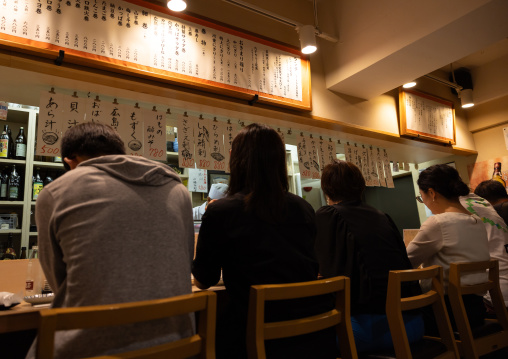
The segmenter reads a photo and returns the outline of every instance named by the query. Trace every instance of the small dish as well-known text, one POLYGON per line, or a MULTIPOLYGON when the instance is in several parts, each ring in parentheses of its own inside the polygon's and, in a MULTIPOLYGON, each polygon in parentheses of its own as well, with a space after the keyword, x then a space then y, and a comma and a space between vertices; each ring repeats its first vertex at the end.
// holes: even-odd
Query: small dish
POLYGON ((53 301, 54 297, 54 293, 50 293, 46 294, 39 294, 31 296, 26 296, 22 299, 27 302, 31 304, 43 304, 50 303, 53 301))

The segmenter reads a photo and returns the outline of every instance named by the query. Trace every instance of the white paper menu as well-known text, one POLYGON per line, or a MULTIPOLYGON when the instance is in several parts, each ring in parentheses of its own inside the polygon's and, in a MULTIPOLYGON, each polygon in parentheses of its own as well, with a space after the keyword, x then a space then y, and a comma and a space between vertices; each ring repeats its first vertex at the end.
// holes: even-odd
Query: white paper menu
POLYGON ((134 2, 115 0, 102 1, 96 0, 0 0, 0 38, 39 48, 55 50, 61 49, 71 54, 150 72, 165 74, 180 79, 191 77, 198 82, 232 90, 248 90, 252 93, 261 93, 302 102, 302 67, 300 55, 257 41, 247 35, 239 36, 224 28, 198 19, 192 22, 157 11, 157 6, 147 3, 145 8, 134 2))

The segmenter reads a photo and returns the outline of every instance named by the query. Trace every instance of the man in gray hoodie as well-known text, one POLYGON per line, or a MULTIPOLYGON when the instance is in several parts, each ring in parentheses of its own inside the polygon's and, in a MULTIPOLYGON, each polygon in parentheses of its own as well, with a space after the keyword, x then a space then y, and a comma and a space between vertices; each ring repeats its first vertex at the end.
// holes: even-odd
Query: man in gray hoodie
MULTIPOLYGON (((48 281, 55 294, 53 307, 73 307, 158 299, 191 293, 191 265, 194 247, 194 236, 190 196, 177 174, 168 166, 144 158, 125 155, 124 142, 111 127, 97 123, 83 123, 68 130, 62 140, 62 158, 70 171, 50 184, 41 191, 36 204, 36 216, 41 265, 48 281)), ((70 358, 109 354, 161 344, 192 335, 194 331, 193 314, 180 317, 118 327, 58 332, 55 341, 55 358, 70 358)))

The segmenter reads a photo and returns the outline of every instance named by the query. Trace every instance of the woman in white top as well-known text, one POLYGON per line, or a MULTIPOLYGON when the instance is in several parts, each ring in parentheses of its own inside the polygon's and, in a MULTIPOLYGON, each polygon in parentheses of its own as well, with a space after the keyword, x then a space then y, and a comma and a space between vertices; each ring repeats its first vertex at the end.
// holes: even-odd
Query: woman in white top
MULTIPOLYGON (((479 217, 466 210, 459 201, 459 197, 469 194, 469 188, 461 179, 456 169, 447 165, 434 165, 421 172, 417 182, 420 192, 417 200, 426 205, 434 215, 424 222, 415 238, 408 244, 407 253, 413 267, 439 265, 443 267, 445 294, 447 293, 450 263, 463 262, 485 261, 490 259, 487 235, 484 225, 479 217)), ((485 309, 482 297, 473 294, 464 296, 464 300, 470 323, 473 326, 481 325, 485 316, 485 309)), ((473 284, 487 281, 487 273, 474 273, 462 277, 463 282, 473 284)), ((455 325, 447 297, 445 297, 453 327, 455 325)), ((423 282, 421 284, 424 291, 429 289, 431 283, 423 282)), ((429 327, 430 332, 434 331, 429 327)), ((428 326, 426 322, 426 332, 428 326)))

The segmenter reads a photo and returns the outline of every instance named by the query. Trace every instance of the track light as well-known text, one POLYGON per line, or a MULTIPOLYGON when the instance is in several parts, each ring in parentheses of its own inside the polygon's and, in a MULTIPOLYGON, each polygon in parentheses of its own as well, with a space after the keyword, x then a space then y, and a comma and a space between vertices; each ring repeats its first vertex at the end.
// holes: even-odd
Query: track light
POLYGON ((185 10, 187 6, 186 2, 182 0, 169 0, 167 3, 168 8, 172 11, 179 12, 185 10))
POLYGON ((416 86, 416 82, 414 81, 406 83, 403 86, 403 88, 411 88, 415 86, 416 86))
POLYGON ((464 89, 459 92, 459 96, 461 99, 461 104, 462 108, 466 108, 473 107, 474 105, 473 97, 473 93, 472 89, 464 89))
POLYGON ((314 53, 317 49, 315 35, 315 30, 314 26, 310 25, 299 26, 298 30, 300 38, 301 50, 303 54, 309 54, 314 53))

